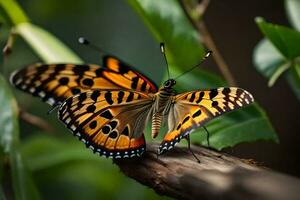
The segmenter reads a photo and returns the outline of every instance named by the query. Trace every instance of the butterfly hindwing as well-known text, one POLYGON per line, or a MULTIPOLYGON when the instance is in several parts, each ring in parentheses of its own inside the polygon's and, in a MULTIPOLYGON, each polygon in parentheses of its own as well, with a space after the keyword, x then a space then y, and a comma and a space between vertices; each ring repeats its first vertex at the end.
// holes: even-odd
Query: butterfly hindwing
POLYGON ((172 148, 184 137, 188 134, 192 132, 196 128, 202 126, 206 122, 224 113, 235 110, 244 106, 248 105, 254 101, 252 95, 248 92, 239 88, 231 87, 229 88, 219 88, 217 89, 193 91, 184 93, 177 95, 175 99, 175 103, 170 110, 168 117, 169 126, 169 130, 159 148, 159 153, 163 153, 168 150, 172 148))
POLYGON ((118 89, 123 89, 147 92, 156 91, 156 85, 142 76, 134 75, 133 73, 124 73, 124 71, 117 71, 96 65, 88 64, 84 65, 66 64, 34 64, 17 71, 12 74, 11 79, 12 84, 22 90, 30 93, 35 96, 39 96, 44 101, 52 105, 62 102, 68 98, 79 93, 92 90, 99 89, 111 90, 118 89))
POLYGON ((103 91, 96 90, 79 94, 68 99, 62 104, 59 110, 59 119, 64 122, 71 131, 90 148, 96 153, 108 157, 120 158, 127 157, 141 156, 145 149, 145 143, 143 131, 145 126, 147 116, 152 104, 151 98, 146 94, 139 92, 134 92, 118 90, 114 91, 103 91))

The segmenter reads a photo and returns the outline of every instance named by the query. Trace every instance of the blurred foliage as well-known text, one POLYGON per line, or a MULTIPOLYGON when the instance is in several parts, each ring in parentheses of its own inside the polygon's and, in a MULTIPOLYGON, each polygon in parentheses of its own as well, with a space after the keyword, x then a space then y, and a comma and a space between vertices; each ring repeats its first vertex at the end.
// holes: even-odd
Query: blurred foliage
MULTIPOLYGON (((19 101, 20 107, 44 118, 52 125, 55 131, 51 132, 40 130, 20 120, 20 128, 21 136, 19 136, 18 119, 15 99, 5 78, 0 77, 0 101, 4 104, 1 108, 0 122, 1 128, 6 127, 0 136, 0 142, 2 150, 0 175, 4 179, 12 179, 12 188, 16 199, 60 199, 158 199, 162 198, 149 189, 124 176, 109 159, 100 158, 92 153, 81 144, 68 135, 59 133, 67 132, 65 128, 57 122, 56 116, 46 116, 46 108, 44 104, 26 94, 19 92, 14 93, 19 101), (3 176, 7 172, 7 160, 10 160, 8 165, 12 172, 12 176, 3 176)), ((128 0, 128 4, 134 9, 158 42, 164 41, 166 45, 167 55, 170 60, 171 76, 176 76, 195 64, 201 59, 205 51, 198 34, 191 25, 185 16, 177 1, 171 0, 156 2, 148 0, 128 0)), ((0 0, 0 19, 4 25, 1 30, 0 41, 3 46, 12 29, 18 37, 13 47, 13 52, 2 70, 3 74, 8 77, 9 73, 20 66, 39 59, 45 62, 64 62, 81 63, 82 59, 48 31, 34 24, 30 23, 28 18, 14 0, 0 0)), ((261 139, 279 141, 267 117, 258 105, 255 104, 244 109, 228 114, 210 122, 207 126, 211 134, 210 141, 212 146, 217 149, 232 146, 242 142, 255 141, 261 139)), ((225 82, 219 77, 205 70, 199 69, 178 79, 177 91, 184 91, 194 89, 226 86, 225 82)), ((59 13, 63 16, 73 17, 74 13, 58 12, 56 5, 49 0, 43 5, 46 13, 53 17, 59 13)), ((192 135, 193 141, 206 145, 205 133, 201 129, 192 135)), ((160 77, 164 70, 159 68, 150 78, 160 77)), ((0 190, 0 197, 4 196, 3 180, 0 190)), ((82 13, 83 3, 76 2, 78 8, 82 13)), ((33 0, 27 5, 36 5, 38 1, 33 0)), ((90 10, 95 8, 86 8, 88 14, 93 14, 90 10)), ((130 47, 124 50, 131 52, 130 47)), ((38 17, 32 19, 38 20, 38 17)))
POLYGON ((266 38, 259 42, 254 51, 254 62, 256 67, 259 72, 267 78, 269 78, 268 86, 270 87, 274 85, 276 81, 280 76, 280 75, 284 74, 298 99, 300 99, 300 45, 299 47, 300 39, 300 34, 299 30, 300 24, 300 11, 296 8, 300 8, 300 0, 286 0, 286 11, 292 24, 298 31, 284 26, 268 23, 264 19, 260 17, 256 18, 256 22, 262 32, 266 38))

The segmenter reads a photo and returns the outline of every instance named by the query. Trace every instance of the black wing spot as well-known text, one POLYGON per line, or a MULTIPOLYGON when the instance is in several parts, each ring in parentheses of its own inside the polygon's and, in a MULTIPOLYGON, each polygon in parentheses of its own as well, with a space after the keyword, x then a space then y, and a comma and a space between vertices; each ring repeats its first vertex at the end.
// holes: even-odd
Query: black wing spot
POLYGON ((108 104, 109 102, 110 105, 114 103, 112 99, 112 93, 109 91, 105 93, 105 98, 108 104))
POLYGON ((147 82, 145 81, 144 80, 141 86, 141 91, 144 91, 142 92, 146 91, 147 82))
POLYGON ((81 91, 79 88, 72 88, 71 91, 73 95, 79 94, 81 91))
POLYGON ((181 128, 182 124, 180 123, 177 127, 176 129, 177 131, 181 128))
POLYGON ((102 117, 108 119, 112 119, 113 117, 113 116, 109 110, 107 110, 103 112, 99 115, 102 117))
POLYGON ((222 92, 224 95, 228 95, 231 91, 231 89, 229 88, 224 88, 222 91, 222 92))
POLYGON ((121 103, 125 94, 125 92, 121 91, 118 93, 118 98, 117 99, 118 103, 121 103))
POLYGON ((81 93, 78 98, 78 100, 82 102, 83 101, 87 99, 87 97, 86 93, 81 93))
POLYGON ((190 99, 188 100, 191 102, 193 102, 195 98, 195 93, 193 92, 190 99))
POLYGON ((130 92, 127 98, 126 102, 131 102, 133 100, 134 94, 133 92, 130 92))
POLYGON ((129 136, 129 129, 127 125, 122 132, 121 134, 127 136, 129 136))
POLYGON ((187 122, 190 118, 190 116, 186 116, 188 117, 185 117, 182 123, 183 124, 187 122))
POLYGON ((95 129, 97 126, 97 121, 95 120, 93 121, 89 124, 89 126, 91 129, 95 129))
POLYGON ((112 121, 110 122, 109 123, 109 124, 112 130, 117 126, 118 122, 116 121, 112 121))
POLYGON ((108 134, 109 133, 111 129, 110 126, 106 125, 102 128, 102 132, 105 134, 108 134))
POLYGON ((199 97, 196 102, 197 104, 201 102, 205 94, 202 90, 199 95, 199 97))
POLYGON ((93 105, 89 105, 86 109, 87 112, 94 112, 96 110, 96 106, 92 104, 93 105))
POLYGON ((212 99, 218 95, 218 90, 216 89, 212 89, 209 94, 210 99, 212 99))
POLYGON ((132 89, 136 89, 138 84, 139 77, 134 77, 133 79, 132 77, 132 82, 131 87, 132 89))
POLYGON ((105 70, 102 68, 98 68, 95 72, 97 77, 101 77, 102 76, 102 72, 105 70))
POLYGON ((199 109, 199 110, 195 112, 192 116, 194 118, 195 118, 201 115, 202 111, 201 113, 201 109, 199 109))
MULTIPOLYGON (((54 66, 54 69, 55 73, 59 73, 61 71, 65 70, 66 66, 65 64, 58 64, 54 66)), ((41 71, 39 70, 43 71, 46 70, 44 71, 48 70, 49 67, 48 67, 44 69, 43 70, 41 66, 38 71, 41 71)), ((46 65, 43 65, 44 68, 46 65)))
POLYGON ((94 85, 94 81, 93 80, 89 78, 85 78, 82 82, 82 84, 86 86, 91 87, 94 85))
POLYGON ((69 82, 69 78, 67 77, 63 77, 59 79, 59 83, 62 85, 67 85, 69 82))
POLYGON ((118 63, 119 65, 119 72, 122 74, 128 73, 130 71, 129 67, 124 63, 120 62, 118 63))
POLYGON ((86 65, 78 65, 73 68, 73 72, 77 75, 78 75, 82 76, 83 75, 85 71, 89 71, 90 69, 90 67, 86 65))
POLYGON ((118 137, 118 135, 117 131, 112 131, 109 135, 110 138, 114 139, 118 137))
POLYGON ((212 107, 214 107, 218 106, 218 102, 217 101, 213 101, 212 103, 212 107))
POLYGON ((97 99, 100 95, 100 91, 98 90, 94 90, 96 91, 93 91, 91 95, 91 99, 94 101, 97 101, 97 99))

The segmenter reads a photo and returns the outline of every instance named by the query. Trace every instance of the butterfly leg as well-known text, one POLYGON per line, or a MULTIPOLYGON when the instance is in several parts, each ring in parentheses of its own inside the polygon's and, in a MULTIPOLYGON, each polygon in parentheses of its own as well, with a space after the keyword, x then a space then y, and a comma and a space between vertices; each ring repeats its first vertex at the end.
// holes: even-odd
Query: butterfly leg
POLYGON ((190 137, 191 136, 187 135, 185 137, 188 143, 188 149, 197 161, 199 164, 200 162, 200 161, 197 157, 192 150, 190 146, 190 137))
POLYGON ((59 103, 54 104, 47 112, 48 116, 49 115, 62 104, 58 102, 59 103))
POLYGON ((210 148, 209 135, 209 133, 206 127, 204 126, 202 126, 203 128, 206 132, 206 137, 207 135, 206 141, 207 139, 207 144, 208 148, 210 148))

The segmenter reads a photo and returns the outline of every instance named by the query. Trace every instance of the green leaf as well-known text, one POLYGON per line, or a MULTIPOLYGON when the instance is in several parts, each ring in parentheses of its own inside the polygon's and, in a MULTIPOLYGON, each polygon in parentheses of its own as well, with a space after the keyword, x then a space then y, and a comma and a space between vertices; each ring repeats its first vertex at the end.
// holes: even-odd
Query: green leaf
POLYGON ((288 74, 287 72, 287 79, 289 84, 299 100, 300 100, 300 63, 294 63, 294 64, 290 69, 288 74))
POLYGON ((299 60, 298 62, 296 58, 294 61, 287 61, 278 51, 272 44, 271 42, 265 39, 262 39, 257 45, 254 50, 253 59, 253 61, 257 70, 263 75, 270 80, 274 84, 273 78, 277 79, 278 78, 276 73, 282 69, 287 70, 285 74, 289 84, 292 89, 296 95, 299 100, 300 98, 300 85, 299 60), (289 66, 288 68, 285 66, 289 66))
POLYGON ((2 105, 1 107, 0 105, 0 125, 1 129, 0 140, 0 144, 3 149, 4 153, 8 153, 12 151, 12 146, 17 143, 18 143, 19 131, 17 116, 17 105, 9 86, 6 82, 6 81, 2 76, 0 73, 0 101, 2 105))
POLYGON ((4 78, 0 74, 0 102, 4 105, 0 107, 0 126, 2 129, 0 136, 0 143, 3 151, 6 156, 8 156, 9 161, 9 165, 11 168, 12 179, 15 198, 18 199, 39 199, 38 193, 29 173, 24 165, 20 154, 18 150, 19 142, 19 127, 17 117, 17 107, 16 102, 9 87, 4 78))
POLYGON ((257 17, 256 22, 260 29, 263 33, 271 42, 285 58, 289 59, 293 59, 299 56, 300 56, 300 32, 291 29, 280 25, 277 25, 265 22, 263 18, 257 17))
POLYGON ((286 10, 289 20, 293 27, 300 31, 300 0, 285 0, 285 6, 286 10))
POLYGON ((200 42, 199 36, 197 32, 190 23, 186 17, 177 0, 172 0, 157 1, 149 0, 128 0, 128 2, 140 16, 155 38, 159 42, 164 42, 166 45, 166 52, 169 62, 175 64, 180 67, 190 67, 196 64, 203 57, 204 53, 204 48, 200 42))
POLYGON ((3 15, 10 19, 11 23, 15 25, 20 24, 18 23, 28 22, 29 20, 23 11, 15 0, 0 0, 0 10, 2 10, 4 12, 2 16, 3 17, 4 17, 3 15))
POLYGON ((64 44, 59 40, 51 34, 43 29, 35 25, 28 23, 22 23, 18 25, 17 24, 16 29, 17 33, 21 35, 24 39, 31 47, 42 60, 47 63, 55 63, 64 62, 75 63, 79 64, 84 62, 64 44))
POLYGON ((265 39, 262 39, 256 46, 254 50, 253 59, 253 61, 257 70, 263 75, 267 78, 270 78, 275 72, 277 68, 285 62, 285 59, 280 53, 272 44, 269 40, 265 39))
POLYGON ((23 143, 22 148, 22 152, 30 170, 35 171, 45 169, 68 162, 75 161, 85 161, 83 160, 92 161, 100 161, 99 156, 93 154, 91 150, 84 148, 84 145, 74 140, 74 142, 69 142, 54 138, 55 137, 46 136, 46 133, 38 133, 36 137, 29 138, 27 142, 23 143))
POLYGON ((31 200, 40 199, 40 197, 37 189, 33 181, 30 173, 25 165, 21 155, 18 151, 19 150, 15 150, 10 153, 10 155, 12 172, 12 176, 15 199, 25 199, 31 200))
MULTIPOLYGON (((268 140, 276 142, 280 142, 266 115, 258 105, 255 104, 224 115, 217 118, 213 120, 207 124, 207 128, 210 134, 210 138, 209 141, 211 146, 219 150, 220 150, 226 147, 232 147, 239 143, 246 142, 251 142, 259 140, 268 140)), ((193 141, 198 142, 203 145, 207 145, 206 136, 206 132, 200 129, 195 133, 191 134, 193 141)))

